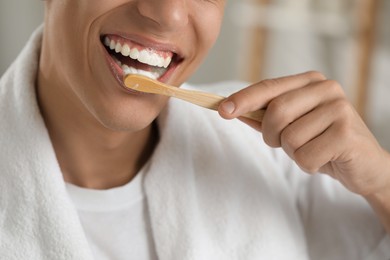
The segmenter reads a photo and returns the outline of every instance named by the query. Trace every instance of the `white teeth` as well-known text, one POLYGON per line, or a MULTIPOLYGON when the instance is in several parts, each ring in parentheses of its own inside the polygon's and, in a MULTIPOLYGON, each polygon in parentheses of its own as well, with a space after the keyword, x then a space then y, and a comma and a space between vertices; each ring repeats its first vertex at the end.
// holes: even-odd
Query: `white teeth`
POLYGON ((167 57, 164 61, 164 63, 162 67, 167 68, 171 62, 172 58, 171 57, 167 57))
POLYGON ((131 49, 130 54, 130 56, 129 54, 130 58, 134 59, 138 59, 139 55, 139 53, 138 49, 135 48, 131 49))
POLYGON ((156 75, 154 75, 156 74, 151 72, 140 70, 138 70, 138 74, 154 79, 157 79, 156 75))
POLYGON ((123 46, 118 42, 116 42, 108 37, 105 37, 104 42, 104 44, 112 50, 113 50, 117 53, 121 53, 122 55, 126 57, 128 56, 133 59, 137 60, 142 63, 152 66, 156 67, 167 68, 170 64, 172 60, 172 57, 168 56, 169 57, 165 58, 156 53, 151 50, 142 50, 140 51, 136 48, 132 48, 127 44, 123 44, 123 46))
POLYGON ((124 56, 129 56, 130 52, 130 47, 126 44, 125 43, 122 47, 121 54, 124 56))
POLYGON ((160 57, 156 54, 154 53, 151 58, 152 58, 151 60, 153 61, 151 61, 154 65, 152 66, 163 67, 164 65, 164 63, 165 59, 160 59, 160 57))
POLYGON ((110 43, 109 47, 112 51, 113 49, 114 51, 116 44, 114 40, 111 40, 110 43))
POLYGON ((110 46, 110 39, 107 37, 104 38, 104 43, 106 46, 110 46))
POLYGON ((115 52, 117 53, 121 52, 122 48, 121 44, 118 42, 115 47, 115 52))
POLYGON ((124 75, 132 74, 136 74, 145 76, 155 80, 159 79, 166 71, 166 69, 164 68, 153 68, 152 71, 146 71, 132 67, 127 66, 129 65, 123 64, 112 55, 112 57, 118 65, 122 68, 124 75))
POLYGON ((162 76, 165 73, 166 69, 159 68, 155 70, 151 71, 146 71, 127 66, 126 64, 122 65, 121 66, 122 70, 125 75, 132 74, 136 74, 148 77, 152 79, 156 80, 162 76))
POLYGON ((132 70, 130 69, 133 69, 127 66, 128 65, 124 65, 123 64, 122 69, 125 75, 132 74, 133 74, 132 70))
MULTIPOLYGON (((146 50, 142 50, 139 54, 138 60, 143 63, 149 64, 150 63, 151 57, 146 50)), ((151 64, 150 64, 151 66, 155 66, 151 64)))

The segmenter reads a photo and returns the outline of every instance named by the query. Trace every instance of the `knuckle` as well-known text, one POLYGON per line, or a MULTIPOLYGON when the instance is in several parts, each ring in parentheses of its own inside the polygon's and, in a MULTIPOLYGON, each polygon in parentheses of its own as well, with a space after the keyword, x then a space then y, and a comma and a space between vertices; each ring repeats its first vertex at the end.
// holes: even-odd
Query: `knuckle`
POLYGON ((300 146, 300 144, 298 136, 295 130, 291 127, 288 127, 284 129, 281 134, 281 140, 282 146, 286 147, 290 150, 294 151, 297 150, 300 146))
POLYGON ((343 96, 344 94, 344 92, 341 86, 338 81, 332 80, 327 80, 327 91, 330 92, 337 94, 339 96, 343 96))
POLYGON ((321 73, 317 71, 313 71, 315 70, 311 71, 308 71, 304 73, 307 76, 314 79, 321 80, 326 80, 326 77, 321 73))
POLYGON ((337 125, 337 133, 339 140, 345 142, 353 137, 353 134, 349 123, 343 120, 337 125))
POLYGON ((263 87, 272 89, 273 88, 281 83, 280 80, 281 79, 275 78, 273 79, 266 79, 261 81, 259 85, 262 85, 263 87))
POLYGON ((353 114, 353 109, 350 103, 345 99, 338 99, 334 101, 333 101, 332 105, 333 109, 337 115, 345 120, 347 120, 346 123, 351 114, 353 114))
POLYGON ((273 135, 269 134, 265 131, 264 133, 263 131, 263 139, 266 144, 271 147, 274 148, 280 147, 280 143, 277 138, 273 135))
POLYGON ((314 174, 318 172, 318 169, 317 168, 313 168, 312 166, 312 168, 303 166, 302 165, 298 165, 303 171, 309 174, 314 174))
POLYGON ((276 98, 269 103, 267 107, 267 118, 270 124, 271 126, 272 124, 272 129, 276 129, 281 132, 294 120, 294 110, 290 109, 286 99, 282 96, 276 98))
POLYGON ((277 97, 270 102, 267 107, 267 111, 271 114, 275 121, 280 121, 286 116, 288 111, 286 105, 285 99, 281 97, 277 97))
POLYGON ((308 173, 313 174, 317 172, 319 168, 315 165, 314 164, 312 160, 310 160, 310 156, 308 156, 307 152, 303 149, 298 149, 298 150, 294 152, 294 159, 297 165, 303 170, 308 173))

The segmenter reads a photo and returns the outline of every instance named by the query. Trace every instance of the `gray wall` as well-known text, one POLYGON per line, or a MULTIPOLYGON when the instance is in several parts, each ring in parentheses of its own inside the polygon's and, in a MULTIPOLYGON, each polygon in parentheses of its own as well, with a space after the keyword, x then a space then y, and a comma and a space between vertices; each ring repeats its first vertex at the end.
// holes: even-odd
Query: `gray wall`
POLYGON ((0 33, 1 37, 0 42, 0 75, 2 75, 6 69, 12 62, 24 45, 32 31, 43 21, 43 1, 35 0, 0 0, 0 33))

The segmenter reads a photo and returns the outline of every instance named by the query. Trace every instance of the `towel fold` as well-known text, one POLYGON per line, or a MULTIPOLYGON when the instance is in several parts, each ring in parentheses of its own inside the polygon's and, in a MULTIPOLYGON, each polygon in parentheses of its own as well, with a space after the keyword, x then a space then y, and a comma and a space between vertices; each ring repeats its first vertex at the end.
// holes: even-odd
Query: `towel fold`
POLYGON ((16 61, 0 80, 0 117, 1 121, 0 132, 0 211, 0 254, 3 259, 92 259, 91 254, 80 224, 77 214, 66 193, 64 181, 47 131, 38 106, 35 91, 35 82, 38 65, 41 42, 42 27, 33 36, 16 61))

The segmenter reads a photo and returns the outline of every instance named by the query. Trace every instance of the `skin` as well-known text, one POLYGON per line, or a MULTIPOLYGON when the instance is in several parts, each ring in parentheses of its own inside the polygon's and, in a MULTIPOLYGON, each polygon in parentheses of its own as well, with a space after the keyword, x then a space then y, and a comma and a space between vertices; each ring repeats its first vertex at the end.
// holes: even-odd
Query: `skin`
POLYGON ((101 189, 105 189, 122 185, 130 181, 149 158, 158 140, 158 135, 153 123, 167 102, 167 98, 155 95, 139 95, 129 93, 123 90, 110 70, 104 55, 105 51, 100 39, 103 34, 124 34, 138 37, 142 42, 172 45, 184 59, 165 82, 177 86, 184 82, 199 66, 218 36, 224 9, 224 1, 142 0, 114 0, 106 1, 86 0, 46 0, 44 35, 37 86, 38 100, 65 180, 80 186, 101 189))
MULTIPOLYGON (((104 58, 100 37, 104 34, 119 32, 137 36, 150 41, 173 45, 183 56, 183 62, 165 82, 169 84, 179 86, 195 71, 214 43, 219 32, 225 4, 223 0, 206 1, 184 0, 117 0, 107 1, 85 0, 47 0, 46 4, 45 27, 37 84, 38 100, 65 180, 80 186, 98 189, 105 189, 122 185, 130 181, 150 157, 158 140, 158 133, 153 123, 166 104, 167 98, 155 95, 139 95, 124 91, 113 76, 104 58)), ((309 173, 322 172, 336 179, 352 192, 362 195, 369 201, 390 234, 390 155, 378 143, 346 98, 339 84, 326 78, 317 71, 282 78, 266 80, 252 85, 232 95, 221 104, 219 112, 224 119, 239 118, 245 123, 262 132, 265 142, 272 147, 281 147, 304 170, 309 173), (241 114, 266 107, 266 112, 262 123, 240 118, 241 114)))

